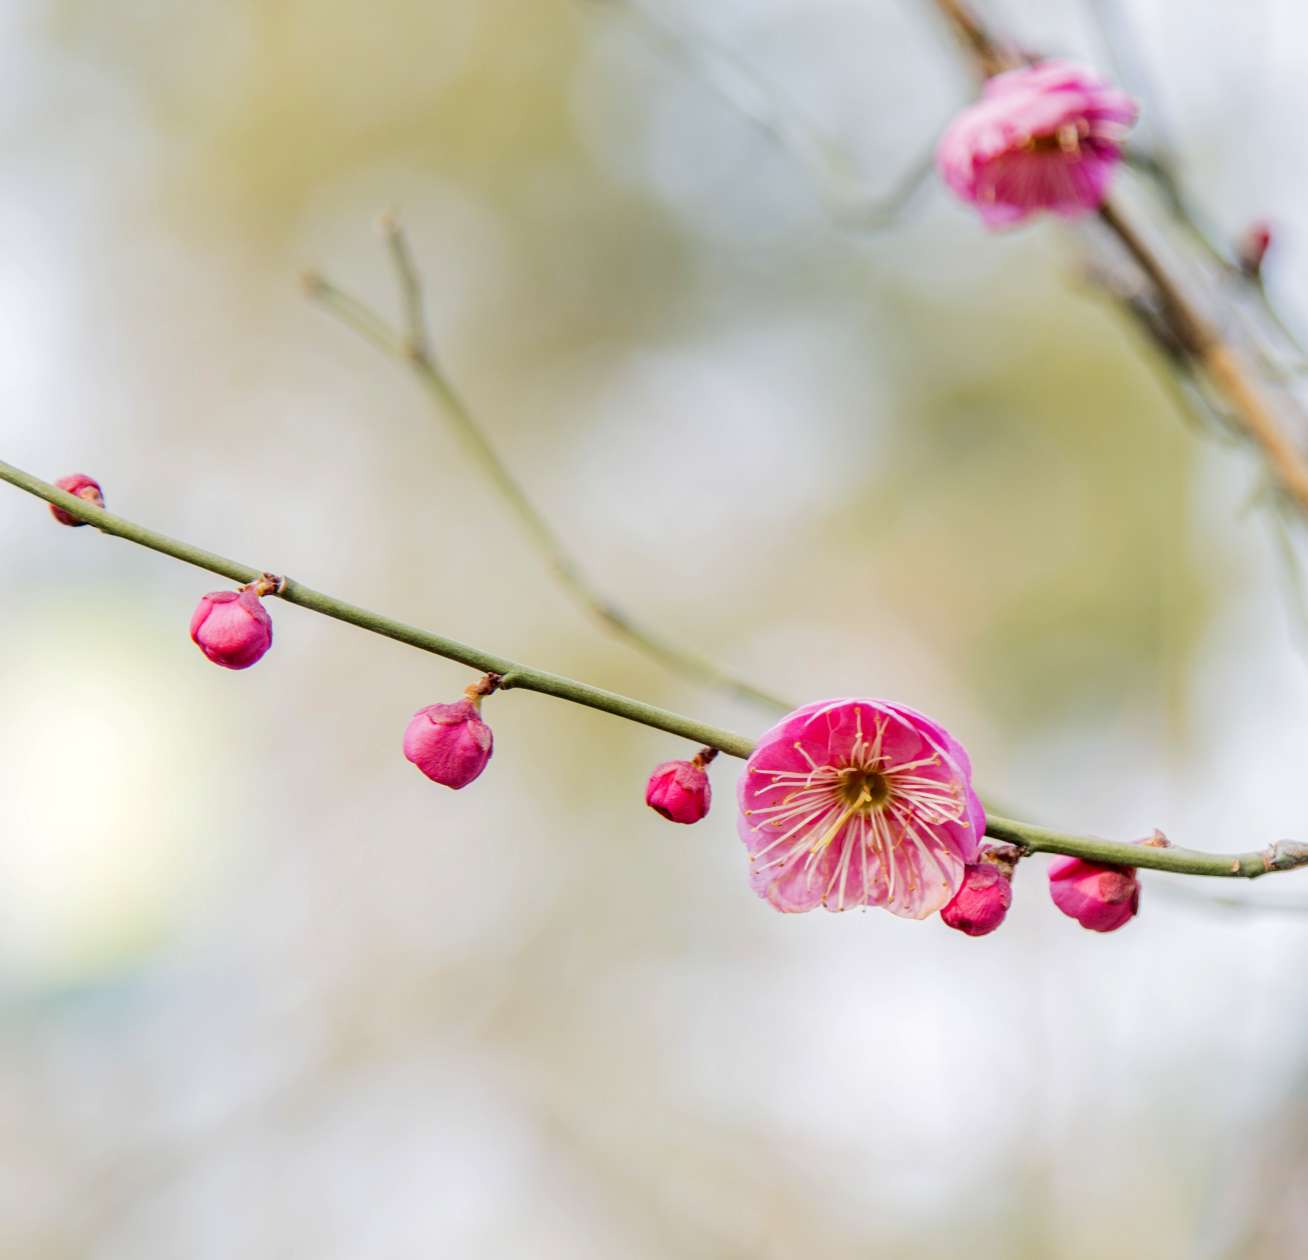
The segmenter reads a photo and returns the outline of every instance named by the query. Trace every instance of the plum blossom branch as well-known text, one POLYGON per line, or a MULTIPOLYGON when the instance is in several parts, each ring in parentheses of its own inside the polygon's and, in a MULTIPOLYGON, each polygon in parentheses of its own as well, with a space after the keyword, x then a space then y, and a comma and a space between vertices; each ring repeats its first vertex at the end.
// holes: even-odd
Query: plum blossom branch
POLYGON ((639 623, 598 591, 490 442, 469 405, 453 384, 432 350, 423 307, 422 287, 410 246, 394 214, 386 213, 379 222, 398 278, 406 314, 405 331, 398 331, 372 309, 314 272, 304 278, 309 297, 385 354, 405 364, 439 411, 451 424, 562 587, 577 604, 609 630, 676 673, 776 714, 793 707, 785 700, 728 673, 699 652, 672 641, 639 623))
MULTIPOLYGON (((1242 433, 1260 448, 1278 484, 1303 512, 1308 513, 1308 458, 1282 426, 1282 418, 1264 383, 1239 348, 1223 336, 1218 326, 1191 296, 1186 280, 1175 271, 1119 199, 1109 196, 1099 205, 1099 220, 1119 241, 1154 290, 1157 306, 1171 336, 1167 351, 1179 350, 1226 401, 1242 433)), ((1003 43, 962 0, 932 0, 936 8, 947 21, 983 76, 990 77, 1024 64, 1028 59, 1003 43)))
MULTIPOLYGON (((564 700, 691 740, 703 747, 697 759, 707 763, 712 749, 744 760, 756 749, 754 739, 593 685, 535 668, 424 629, 418 628, 312 589, 290 578, 273 579, 269 570, 237 561, 142 526, 9 464, 0 461, 0 478, 100 531, 243 584, 260 584, 267 595, 494 676, 497 691, 526 690, 564 700)), ((993 839, 1012 844, 1025 853, 1044 852, 1080 857, 1092 862, 1156 869, 1179 874, 1246 879, 1308 865, 1308 845, 1284 839, 1262 850, 1231 854, 1216 854, 1176 847, 1149 847, 1060 832, 990 814, 985 833, 993 839)))

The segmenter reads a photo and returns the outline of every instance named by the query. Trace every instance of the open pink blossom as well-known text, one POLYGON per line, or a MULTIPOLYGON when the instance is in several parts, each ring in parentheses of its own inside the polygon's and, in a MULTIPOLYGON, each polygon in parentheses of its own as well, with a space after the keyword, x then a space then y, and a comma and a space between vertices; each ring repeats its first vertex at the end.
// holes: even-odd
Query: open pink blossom
POLYGON ((938 724, 908 708, 879 700, 850 698, 817 702, 796 710, 762 736, 739 783, 739 832, 750 854, 752 887, 778 910, 797 913, 823 906, 835 912, 862 905, 881 906, 903 917, 924 918, 949 903, 962 882, 965 865, 975 860, 986 817, 970 783, 971 764, 963 748, 938 724))
POLYGON ((1104 201, 1126 133, 1137 117, 1137 106, 1130 96, 1098 78, 1093 72, 1064 61, 1050 61, 996 75, 987 82, 981 99, 958 114, 942 136, 937 151, 937 165, 946 182, 960 198, 975 205, 991 228, 1016 223, 1043 209, 1070 218, 1093 211, 1104 201))
POLYGON ((1052 861, 1048 871, 1050 893, 1055 905, 1065 914, 1077 920, 1083 928, 1098 932, 1113 931, 1123 926, 1139 912, 1140 885, 1134 868, 1094 863, 1077 857, 1065 856, 1052 861))

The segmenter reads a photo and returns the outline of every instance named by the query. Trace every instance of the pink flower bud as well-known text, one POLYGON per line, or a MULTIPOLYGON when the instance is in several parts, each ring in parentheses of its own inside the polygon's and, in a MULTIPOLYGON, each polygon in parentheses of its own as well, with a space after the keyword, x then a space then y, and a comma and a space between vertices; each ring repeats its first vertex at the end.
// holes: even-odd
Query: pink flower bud
POLYGON ((647 805, 666 818, 677 823, 690 824, 697 822, 708 813, 711 802, 711 786, 706 771, 697 757, 695 761, 678 760, 666 762, 655 768, 648 781, 645 798, 647 805))
POLYGON ((190 631, 192 639, 211 662, 237 671, 252 666, 265 654, 272 644, 273 623, 254 590, 244 588, 236 591, 221 591, 208 594, 201 599, 192 617, 190 631))
POLYGON ((1264 261, 1273 240, 1273 232, 1270 224, 1262 220, 1257 220, 1250 224, 1241 235, 1236 245, 1236 259, 1242 271, 1251 278, 1257 278, 1261 273, 1264 261))
MULTIPOLYGON (((96 480, 84 474, 79 473, 60 478, 54 482, 57 487, 100 508, 105 506, 101 487, 96 480)), ((88 523, 72 516, 65 510, 51 503, 50 509, 53 516, 61 524, 76 527, 88 523)))
POLYGON ((452 704, 434 704, 419 710, 408 723, 403 740, 404 755, 430 779, 454 789, 463 788, 475 780, 485 768, 493 752, 493 737, 491 729, 480 717, 478 704, 469 697, 452 704))
POLYGON ((1064 913, 1075 919, 1086 929, 1099 932, 1108 932, 1120 928, 1138 913, 1140 887, 1134 868, 1093 863, 1066 855, 1052 862, 1048 871, 1050 892, 1055 905, 1064 913))
POLYGON ((951 901, 939 912, 946 925, 974 937, 988 935, 1002 924, 1011 905, 1012 893, 1010 876, 990 861, 967 864, 964 869, 963 882, 951 901))

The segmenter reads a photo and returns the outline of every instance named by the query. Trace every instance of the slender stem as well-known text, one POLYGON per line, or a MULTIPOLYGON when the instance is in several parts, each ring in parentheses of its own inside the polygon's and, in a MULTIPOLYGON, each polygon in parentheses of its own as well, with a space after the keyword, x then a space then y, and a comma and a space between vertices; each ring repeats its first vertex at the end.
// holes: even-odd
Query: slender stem
POLYGON ((1217 854, 1171 846, 1157 848, 1059 832, 988 814, 986 834, 991 838, 1019 845, 1028 850, 1074 856, 1098 863, 1145 868, 1203 876, 1252 879, 1265 874, 1308 864, 1308 845, 1288 840, 1279 841, 1265 849, 1233 854, 1217 854))
MULTIPOLYGON (((419 629, 315 590, 287 578, 276 595, 285 601, 500 678, 497 690, 529 690, 595 709, 676 735, 738 758, 748 758, 755 745, 748 737, 576 680, 537 669, 426 630, 419 629)), ((1021 846, 1026 851, 1068 854, 1096 862, 1144 867, 1181 874, 1249 878, 1308 864, 1308 845, 1283 840, 1266 849, 1235 854, 1212 854, 1175 847, 1153 848, 1063 833, 991 814, 986 832, 989 837, 1021 846)), ((0 478, 109 534, 243 584, 258 582, 268 570, 235 561, 147 528, 95 506, 7 463, 0 462, 0 478)))
POLYGON ((608 628, 674 672, 777 714, 790 711, 795 705, 726 672, 701 653, 675 643, 639 623, 597 591, 485 435, 472 410, 444 372, 429 347, 429 338, 422 312, 421 287, 406 240, 392 215, 381 220, 399 278, 409 322, 406 336, 392 328, 377 313, 318 274, 306 278, 306 289, 313 299, 387 355, 406 364, 438 409, 451 423, 562 587, 577 604, 608 628))
POLYGON ((1282 428, 1275 409, 1262 384, 1238 350, 1221 336, 1220 332, 1191 299, 1180 282, 1118 202, 1110 197, 1100 206, 1099 218, 1115 234, 1154 286, 1177 339, 1231 406, 1233 416, 1247 434, 1263 451, 1280 484, 1304 510, 1308 510, 1308 460, 1282 428))
MULTIPOLYGON (((604 711, 740 757, 748 756, 754 742, 742 736, 628 697, 531 667, 429 631, 420 629, 314 590, 288 578, 278 594, 285 601, 487 673, 502 675, 500 689, 529 690, 604 711)), ((243 584, 257 582, 267 570, 227 558, 170 537, 93 506, 9 464, 0 462, 0 479, 64 509, 99 530, 243 584)))
POLYGON ((702 27, 668 16, 664 7, 635 0, 618 0, 618 4, 676 53, 702 83, 808 173, 821 207, 836 225, 851 232, 874 233, 898 222, 934 169, 934 145, 925 145, 925 151, 882 189, 872 189, 846 156, 833 147, 797 106, 742 55, 702 27))
POLYGON ((408 331, 407 349, 412 358, 433 361, 425 313, 422 287, 410 246, 394 212, 388 211, 380 218, 380 225, 400 284, 405 313, 405 325, 408 331))
POLYGON ((982 74, 988 78, 1022 64, 1022 58, 1013 50, 1002 45, 966 5, 959 0, 935 0, 937 9, 949 24, 962 45, 969 51, 982 74))

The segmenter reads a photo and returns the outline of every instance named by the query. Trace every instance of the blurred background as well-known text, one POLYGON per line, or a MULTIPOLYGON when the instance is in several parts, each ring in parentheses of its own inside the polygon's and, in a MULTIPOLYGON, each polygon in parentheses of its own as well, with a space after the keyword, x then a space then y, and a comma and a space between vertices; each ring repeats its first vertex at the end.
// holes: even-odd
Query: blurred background
MULTIPOLYGON (((1303 774, 1308 700, 1303 627, 1253 457, 1190 426, 1149 347, 1084 280, 1073 233, 1050 225, 994 237, 930 179, 897 224, 872 233, 833 224, 815 168, 745 116, 761 104, 801 120, 839 179, 877 193, 919 162, 974 83, 929 3, 902 0, 381 0, 365 6, 319 0, 8 0, 0 9, 0 454, 43 477, 92 472, 127 517, 429 628, 748 732, 771 718, 694 689, 593 627, 559 592, 455 437, 406 374, 306 300, 298 277, 312 266, 392 314, 399 306, 375 215, 395 206, 414 241, 440 355, 498 447, 600 586, 635 613, 797 702, 843 693, 893 697, 938 717, 970 747, 982 789, 1020 816, 1064 828, 1234 850, 1308 833, 1303 774)), ((1023 865, 1005 930, 982 941, 880 913, 779 917, 750 892, 731 807, 738 762, 713 766, 718 806, 698 828, 669 827, 641 803, 649 768, 694 750, 665 735, 523 692, 489 700, 497 753, 485 777, 458 795, 427 782, 399 753, 407 717, 471 682, 469 671, 277 603, 275 650, 247 674, 212 668, 186 636, 193 604, 222 581, 95 533, 54 528, 43 505, 3 487, 0 529, 0 1255, 41 1258, 242 1257, 1286 1257, 1308 1249, 1308 1004, 1292 960, 1308 943, 1308 875, 1235 888, 1147 877, 1141 918, 1107 938, 1082 931, 1048 902, 1041 858, 1023 865)), ((1128 51, 1151 77, 1143 134, 1162 120, 1199 201, 1225 236, 1266 215, 1279 230, 1268 282, 1291 318, 1306 318, 1305 17, 1295 1, 1137 0, 1128 51)), ((1092 3, 1026 1, 986 9, 1030 44, 1112 67, 1092 3)))

